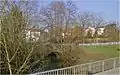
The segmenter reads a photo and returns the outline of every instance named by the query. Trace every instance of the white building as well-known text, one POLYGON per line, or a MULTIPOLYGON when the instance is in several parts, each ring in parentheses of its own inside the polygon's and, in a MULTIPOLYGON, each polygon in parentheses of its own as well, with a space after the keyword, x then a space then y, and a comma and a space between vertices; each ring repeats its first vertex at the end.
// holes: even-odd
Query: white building
POLYGON ((105 28, 98 28, 97 33, 99 35, 103 35, 105 28))
POLYGON ((25 31, 26 39, 28 42, 31 38, 32 41, 37 41, 40 37, 43 38, 45 37, 43 37, 44 35, 42 34, 48 34, 49 32, 49 30, 48 29, 42 30, 36 28, 32 28, 30 29, 26 29, 25 31))
POLYGON ((103 35, 105 28, 104 27, 98 28, 90 27, 90 26, 86 29, 85 30, 85 36, 89 35, 88 34, 89 31, 91 33, 91 37, 93 37, 96 31, 98 35, 103 35))
POLYGON ((31 38, 32 40, 33 41, 37 41, 39 38, 41 33, 40 30, 36 29, 27 29, 25 30, 26 34, 25 33, 26 37, 26 39, 28 42, 31 38))
POLYGON ((91 37, 93 37, 95 33, 96 29, 94 27, 90 27, 90 26, 86 29, 85 30, 85 36, 89 35, 88 34, 89 31, 91 33, 91 37))

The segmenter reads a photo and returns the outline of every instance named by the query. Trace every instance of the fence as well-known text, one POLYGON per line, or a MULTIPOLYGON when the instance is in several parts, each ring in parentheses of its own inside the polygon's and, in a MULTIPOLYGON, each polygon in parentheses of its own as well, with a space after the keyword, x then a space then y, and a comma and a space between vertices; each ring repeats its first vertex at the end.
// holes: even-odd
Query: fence
POLYGON ((33 75, 89 75, 101 72, 111 69, 113 69, 119 67, 120 67, 120 57, 115 57, 117 58, 112 58, 104 60, 102 60, 94 62, 83 64, 69 67, 58 69, 48 71, 35 73, 36 74, 30 74, 33 75))
POLYGON ((105 43, 91 43, 79 44, 81 46, 85 46, 98 45, 109 45, 120 44, 120 42, 107 42, 105 43))

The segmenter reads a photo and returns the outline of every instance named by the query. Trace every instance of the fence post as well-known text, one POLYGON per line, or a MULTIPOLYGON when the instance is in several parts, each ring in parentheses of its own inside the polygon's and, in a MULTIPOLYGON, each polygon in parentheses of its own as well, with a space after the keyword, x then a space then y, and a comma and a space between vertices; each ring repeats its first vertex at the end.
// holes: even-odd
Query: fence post
POLYGON ((75 72, 75 67, 73 67, 73 75, 75 75, 75 74, 76 70, 75 72))
POLYGON ((104 63, 105 61, 103 59, 102 64, 102 71, 104 71, 104 66, 105 68, 104 63))
POLYGON ((91 62, 89 65, 89 71, 91 71, 91 62))
POLYGON ((113 63, 115 69, 116 66, 116 59, 112 59, 114 60, 113 63))
POLYGON ((57 74, 55 75, 58 75, 58 71, 57 69, 57 74))

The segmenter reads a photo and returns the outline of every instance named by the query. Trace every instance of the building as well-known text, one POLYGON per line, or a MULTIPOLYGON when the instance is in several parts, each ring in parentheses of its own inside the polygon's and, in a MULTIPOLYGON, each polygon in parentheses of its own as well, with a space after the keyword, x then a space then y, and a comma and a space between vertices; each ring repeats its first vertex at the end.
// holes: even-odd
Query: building
POLYGON ((85 36, 89 35, 88 34, 89 31, 91 33, 91 37, 94 37, 96 31, 98 36, 103 35, 105 28, 104 27, 100 27, 96 28, 89 26, 89 27, 85 29, 85 36))

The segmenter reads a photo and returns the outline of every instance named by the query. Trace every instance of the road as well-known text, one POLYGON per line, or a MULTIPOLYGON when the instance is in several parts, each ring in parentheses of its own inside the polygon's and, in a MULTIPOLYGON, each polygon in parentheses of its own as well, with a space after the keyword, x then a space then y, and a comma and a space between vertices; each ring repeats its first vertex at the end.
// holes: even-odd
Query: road
POLYGON ((120 67, 115 69, 114 69, 103 72, 95 74, 93 75, 120 75, 120 67))

